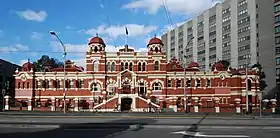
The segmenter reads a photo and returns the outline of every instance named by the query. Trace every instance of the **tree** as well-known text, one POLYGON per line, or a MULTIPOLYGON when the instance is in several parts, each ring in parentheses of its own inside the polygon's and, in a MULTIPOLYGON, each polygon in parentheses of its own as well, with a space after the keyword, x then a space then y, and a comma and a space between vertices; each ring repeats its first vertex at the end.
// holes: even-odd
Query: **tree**
POLYGON ((266 76, 264 72, 262 70, 262 66, 258 63, 256 64, 255 64, 251 67, 252 69, 256 68, 260 71, 258 71, 259 81, 258 79, 259 83, 259 87, 260 91, 264 91, 267 86, 266 82, 265 81, 266 76))
POLYGON ((230 66, 230 62, 227 60, 221 60, 217 62, 224 64, 222 65, 224 65, 224 69, 227 70, 230 66))
POLYGON ((42 57, 35 62, 33 62, 34 67, 36 71, 44 71, 44 67, 46 66, 43 66, 47 63, 51 65, 52 68, 55 68, 63 66, 63 62, 61 62, 57 59, 53 58, 51 58, 47 55, 43 55, 42 57))

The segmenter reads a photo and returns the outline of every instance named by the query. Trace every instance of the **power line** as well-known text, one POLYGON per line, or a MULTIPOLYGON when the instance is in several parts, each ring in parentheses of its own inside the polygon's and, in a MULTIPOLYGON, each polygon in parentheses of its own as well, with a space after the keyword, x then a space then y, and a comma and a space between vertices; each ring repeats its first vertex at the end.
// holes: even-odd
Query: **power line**
POLYGON ((168 6, 166 2, 166 0, 162 0, 162 2, 166 16, 168 21, 171 28, 172 30, 173 28, 173 24, 169 13, 168 6))

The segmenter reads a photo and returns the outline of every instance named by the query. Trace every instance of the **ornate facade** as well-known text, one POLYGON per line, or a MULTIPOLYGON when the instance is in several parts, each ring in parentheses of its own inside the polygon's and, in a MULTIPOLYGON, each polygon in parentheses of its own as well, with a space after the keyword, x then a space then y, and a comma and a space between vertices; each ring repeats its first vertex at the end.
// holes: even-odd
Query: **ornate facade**
MULTIPOLYGON (((163 44, 161 40, 155 37, 150 40, 147 46, 148 50, 146 53, 136 52, 127 46, 115 53, 105 52, 106 45, 100 37, 96 36, 90 40, 86 54, 86 70, 73 64, 70 60, 66 62, 66 98, 67 110, 72 111, 113 111, 117 109, 120 111, 131 111, 140 112, 147 111, 148 107, 168 109, 177 112, 184 111, 184 102, 187 101, 187 109, 191 112, 241 112, 245 110, 246 82, 245 72, 240 70, 225 70, 223 64, 218 63, 213 66, 213 71, 209 72, 199 71, 199 66, 195 61, 187 66, 185 73, 183 68, 175 58, 168 62, 166 60, 166 54, 163 48, 163 44), (186 101, 184 95, 184 76, 186 81, 186 101)), ((21 71, 17 70, 15 73, 16 84, 15 97, 16 104, 20 104, 22 110, 48 110, 55 111, 60 110, 63 106, 64 101, 63 83, 64 77, 63 68, 52 68, 46 62, 45 67, 45 72, 34 72, 32 63, 25 63, 21 71)), ((249 71, 247 80, 248 84, 248 95, 250 111, 258 110, 259 92, 256 71, 249 71)))

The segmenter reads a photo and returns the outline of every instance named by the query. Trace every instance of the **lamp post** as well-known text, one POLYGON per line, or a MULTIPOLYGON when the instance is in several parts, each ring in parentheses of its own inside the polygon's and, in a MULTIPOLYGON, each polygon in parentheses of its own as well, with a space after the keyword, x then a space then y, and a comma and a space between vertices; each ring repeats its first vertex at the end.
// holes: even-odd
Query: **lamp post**
POLYGON ((66 46, 64 44, 54 31, 50 31, 50 34, 56 37, 60 43, 63 49, 64 66, 64 77, 63 92, 64 106, 64 115, 66 112, 66 46))
MULTIPOLYGON (((184 65, 184 108, 186 114, 187 112, 187 99, 186 84, 186 60, 187 58, 185 54, 186 50, 186 49, 183 50, 184 60, 185 58, 184 65)), ((188 46, 190 42, 194 39, 194 37, 190 37, 192 38, 187 42, 186 48, 188 46)))

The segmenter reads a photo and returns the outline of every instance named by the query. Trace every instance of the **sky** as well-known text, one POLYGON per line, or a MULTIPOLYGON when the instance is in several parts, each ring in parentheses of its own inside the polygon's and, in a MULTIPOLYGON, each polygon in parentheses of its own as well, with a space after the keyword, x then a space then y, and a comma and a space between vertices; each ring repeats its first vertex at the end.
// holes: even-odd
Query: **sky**
POLYGON ((129 33, 127 38, 129 46, 140 52, 145 52, 148 41, 155 36, 160 37, 166 31, 179 25, 183 22, 203 11, 213 6, 219 0, 84 0, 80 1, 68 0, 50 0, 46 1, 32 0, 2 0, 0 7, 0 58, 16 64, 21 65, 29 59, 33 62, 37 60, 43 55, 48 55, 62 61, 62 47, 55 37, 49 34, 50 31, 55 31, 65 45, 68 53, 67 58, 73 61, 80 66, 85 66, 85 54, 89 40, 97 34, 106 42, 106 51, 111 52, 115 51, 125 44, 125 27, 127 27, 129 33), (163 4, 166 3, 171 22, 169 22, 163 4))

